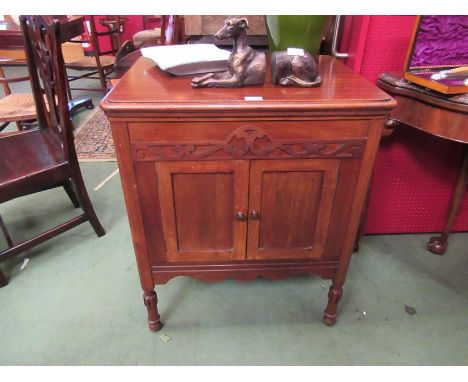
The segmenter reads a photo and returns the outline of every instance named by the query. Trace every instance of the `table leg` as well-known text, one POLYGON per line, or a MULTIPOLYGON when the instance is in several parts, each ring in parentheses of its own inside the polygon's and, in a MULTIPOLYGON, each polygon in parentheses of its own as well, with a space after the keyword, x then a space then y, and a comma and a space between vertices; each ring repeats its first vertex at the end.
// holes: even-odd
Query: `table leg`
POLYGON ((427 245, 427 249, 431 252, 438 255, 442 255, 446 252, 448 244, 448 238, 462 200, 467 187, 468 179, 468 145, 464 145, 462 163, 454 193, 452 197, 450 210, 445 229, 440 237, 432 237, 427 245))
POLYGON ((157 331, 161 329, 162 325, 158 311, 157 306, 157 296, 154 290, 149 291, 144 291, 143 300, 144 298, 144 303, 147 309, 148 315, 148 323, 150 331, 157 331))
POLYGON ((335 324, 336 320, 337 305, 341 299, 343 291, 342 285, 335 284, 335 280, 333 280, 333 284, 330 287, 328 295, 328 302, 323 320, 324 324, 328 326, 332 326, 335 324))

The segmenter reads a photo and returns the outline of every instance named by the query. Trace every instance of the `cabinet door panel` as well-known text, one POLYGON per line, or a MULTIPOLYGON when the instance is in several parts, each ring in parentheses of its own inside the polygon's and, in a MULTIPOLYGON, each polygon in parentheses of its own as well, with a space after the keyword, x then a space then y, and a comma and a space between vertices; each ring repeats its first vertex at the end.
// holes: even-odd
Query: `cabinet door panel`
POLYGON ((236 213, 241 212, 246 214, 248 198, 248 161, 225 161, 221 162, 157 162, 156 167, 159 183, 159 191, 161 199, 161 213, 166 242, 168 261, 199 261, 245 259, 245 246, 247 221, 236 219, 236 213))
POLYGON ((252 161, 250 179, 248 251, 248 258, 255 259, 298 258, 320 258, 325 244, 336 185, 340 161, 336 160, 292 160, 252 161))

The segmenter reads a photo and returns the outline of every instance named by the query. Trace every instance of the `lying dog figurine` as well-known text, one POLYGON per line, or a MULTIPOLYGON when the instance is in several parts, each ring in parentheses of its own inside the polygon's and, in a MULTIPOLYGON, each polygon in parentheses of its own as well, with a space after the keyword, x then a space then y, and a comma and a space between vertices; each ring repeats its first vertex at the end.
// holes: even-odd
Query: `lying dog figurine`
POLYGON ((274 84, 278 84, 284 86, 289 86, 310 87, 319 86, 321 82, 321 78, 319 74, 317 66, 312 56, 307 52, 300 49, 301 54, 291 54, 287 51, 274 52, 272 56, 272 80, 274 84))
POLYGON ((220 39, 232 38, 234 41, 233 49, 228 61, 228 71, 217 73, 210 73, 203 76, 193 78, 191 85, 196 88, 201 87, 239 87, 251 85, 261 85, 265 82, 266 68, 266 63, 265 54, 261 52, 257 52, 247 44, 246 31, 248 28, 248 21, 244 18, 232 18, 226 20, 224 26, 215 34, 215 38, 220 39))

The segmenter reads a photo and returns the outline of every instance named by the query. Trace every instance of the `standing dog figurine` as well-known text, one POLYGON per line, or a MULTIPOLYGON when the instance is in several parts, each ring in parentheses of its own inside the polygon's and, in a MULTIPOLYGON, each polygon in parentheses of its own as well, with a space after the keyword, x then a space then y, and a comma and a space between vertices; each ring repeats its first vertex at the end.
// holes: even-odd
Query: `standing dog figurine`
POLYGON ((251 85, 261 85, 265 82, 266 66, 265 54, 261 52, 257 52, 247 44, 246 40, 248 25, 248 20, 245 18, 230 18, 225 21, 225 25, 213 36, 218 39, 232 38, 234 41, 233 49, 228 61, 228 70, 220 73, 211 73, 198 77, 192 79, 192 87, 239 87, 251 85))
POLYGON ((320 85, 321 81, 317 66, 313 57, 307 52, 301 49, 294 49, 292 53, 289 51, 281 51, 273 53, 271 62, 272 78, 273 83, 284 86, 315 87, 320 85), (300 51, 299 55, 295 51, 300 51))

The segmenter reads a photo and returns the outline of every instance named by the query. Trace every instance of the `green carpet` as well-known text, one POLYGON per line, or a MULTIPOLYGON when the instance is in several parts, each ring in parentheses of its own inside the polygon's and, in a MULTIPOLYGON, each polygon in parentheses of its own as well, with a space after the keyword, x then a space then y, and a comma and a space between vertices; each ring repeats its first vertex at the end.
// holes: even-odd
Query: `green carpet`
MULTIPOLYGON (((98 240, 89 224, 84 224, 3 264, 6 273, 11 276, 10 284, 0 290, 0 365, 339 365, 467 365, 468 321, 468 233, 451 235, 449 251, 442 257, 432 255, 423 248, 430 235, 364 236, 359 253, 353 255, 336 326, 327 328, 321 322, 329 281, 315 276, 306 276, 276 282, 261 280, 245 283, 229 280, 217 283, 207 283, 180 276, 157 288, 160 312, 165 325, 161 332, 153 333, 148 330, 119 177, 114 177, 98 191, 92 190, 116 168, 116 163, 81 164, 91 199, 108 234, 98 240), (405 312, 405 304, 415 308, 418 313, 411 315, 405 312), (20 270, 24 258, 31 259, 26 267, 20 270)), ((16 241, 76 213, 66 195, 60 188, 2 204, 1 212, 16 241)))

